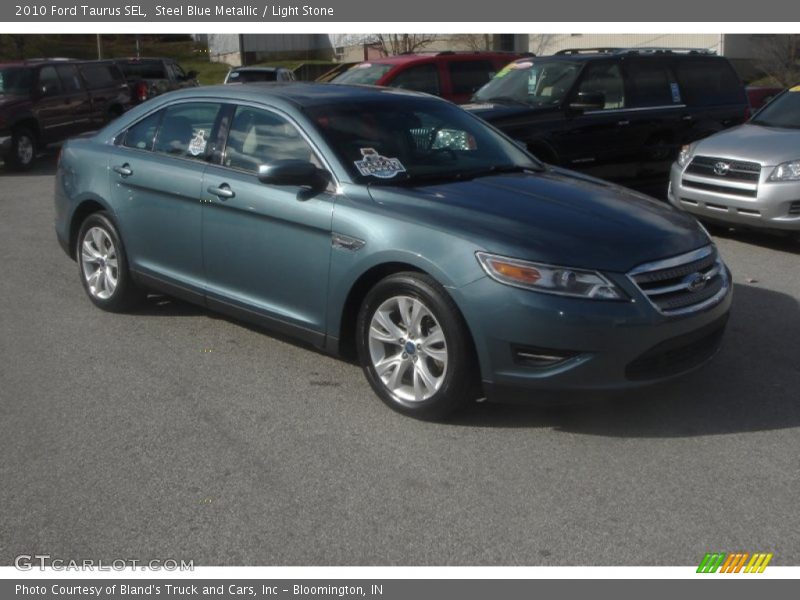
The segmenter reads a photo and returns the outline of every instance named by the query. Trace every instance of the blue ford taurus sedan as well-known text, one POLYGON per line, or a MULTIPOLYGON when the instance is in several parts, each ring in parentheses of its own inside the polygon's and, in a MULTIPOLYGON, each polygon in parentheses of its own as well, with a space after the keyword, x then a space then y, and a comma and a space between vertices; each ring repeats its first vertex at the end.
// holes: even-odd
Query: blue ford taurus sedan
POLYGON ((81 282, 90 300, 102 310, 128 310, 148 290, 170 294, 291 336, 331 353, 358 358, 375 393, 393 409, 420 418, 439 418, 473 398, 537 400, 540 390, 590 390, 623 388, 663 380, 699 366, 717 352, 731 303, 731 277, 711 240, 693 218, 645 196, 582 175, 545 165, 476 117, 441 99, 399 90, 337 85, 289 83, 196 88, 163 95, 134 109, 93 136, 68 141, 60 154, 55 194, 57 234, 63 249, 78 262, 81 282))

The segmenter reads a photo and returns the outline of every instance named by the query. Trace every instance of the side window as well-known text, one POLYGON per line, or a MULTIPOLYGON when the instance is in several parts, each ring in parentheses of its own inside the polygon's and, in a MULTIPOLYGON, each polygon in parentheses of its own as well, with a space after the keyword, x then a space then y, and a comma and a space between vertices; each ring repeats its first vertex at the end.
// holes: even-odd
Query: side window
POLYGON ((745 102, 742 86, 736 74, 730 64, 721 59, 687 58, 677 61, 676 74, 685 103, 698 106, 706 106, 718 104, 736 104, 745 102))
POLYGON ((628 105, 640 107, 668 106, 674 104, 682 103, 681 95, 676 83, 671 80, 669 72, 665 64, 660 61, 632 61, 626 64, 630 95, 628 105))
POLYGON ((61 85, 60 80, 54 67, 52 66, 45 66, 40 69, 39 76, 39 86, 41 93, 45 96, 55 96, 61 93, 61 85))
POLYGON ((56 69, 61 81, 63 88, 66 93, 73 93, 80 92, 82 88, 81 82, 77 67, 74 65, 59 65, 56 69))
POLYGON ((223 165, 256 173, 260 165, 274 161, 292 159, 319 163, 313 150, 294 125, 282 117, 271 112, 239 105, 234 114, 223 159, 223 165))
POLYGON ((489 61, 453 61, 448 63, 448 69, 451 81, 452 88, 452 92, 456 94, 470 94, 476 91, 486 83, 494 74, 495 70, 493 64, 489 61))
POLYGON ((614 63, 587 64, 578 88, 578 94, 602 94, 604 102, 603 109, 607 110, 625 108, 624 84, 619 65, 614 63))
POLYGON ((159 111, 139 121, 130 127, 125 133, 122 139, 122 145, 126 147, 151 151, 161 117, 163 111, 159 111))
POLYGON ((440 88, 438 70, 436 64, 425 64, 406 69, 393 78, 388 84, 389 86, 399 88, 428 93, 438 95, 440 88))
POLYGON ((220 109, 220 103, 186 103, 171 106, 165 109, 163 118, 156 137, 153 151, 179 157, 204 160, 207 155, 207 148, 211 134, 220 109))
POLYGON ((88 64, 86 65, 82 65, 81 69, 84 77, 86 79, 89 89, 97 89, 110 86, 115 82, 109 65, 101 64, 88 64))

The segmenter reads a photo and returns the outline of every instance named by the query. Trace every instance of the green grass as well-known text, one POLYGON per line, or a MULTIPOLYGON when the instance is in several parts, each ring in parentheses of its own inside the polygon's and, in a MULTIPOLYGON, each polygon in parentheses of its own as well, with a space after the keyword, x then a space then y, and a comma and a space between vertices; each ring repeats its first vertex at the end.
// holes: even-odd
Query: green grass
POLYGON ((229 70, 230 66, 224 63, 212 62, 205 60, 186 60, 179 62, 186 72, 193 70, 198 73, 197 79, 201 85, 208 85, 221 84, 229 70))

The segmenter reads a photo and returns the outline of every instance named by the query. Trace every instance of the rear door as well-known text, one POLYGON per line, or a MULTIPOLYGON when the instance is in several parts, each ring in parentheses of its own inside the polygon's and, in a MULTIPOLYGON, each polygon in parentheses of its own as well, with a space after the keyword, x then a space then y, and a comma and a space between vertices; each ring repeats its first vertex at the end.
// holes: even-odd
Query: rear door
POLYGON ((89 95, 85 88, 76 65, 72 64, 62 64, 55 67, 61 82, 62 93, 60 106, 63 112, 62 117, 65 122, 62 132, 61 137, 68 137, 92 129, 91 116, 91 103, 89 95))
POLYGON ((95 127, 100 127, 112 118, 110 113, 112 106, 120 106, 122 99, 121 94, 123 82, 114 77, 118 71, 111 63, 84 63, 80 68, 87 85, 91 102, 91 121, 95 127))
POLYGON ((210 165, 205 173, 202 189, 203 207, 203 252, 208 289, 208 306, 228 312, 242 312, 271 320, 272 324, 290 326, 295 334, 306 332, 307 341, 316 342, 323 333, 331 246, 331 225, 334 202, 334 187, 309 198, 300 187, 266 185, 257 179, 258 166, 276 160, 296 159, 323 165, 314 149, 296 125, 284 115, 262 108, 241 105, 236 107, 221 165, 210 165))
POLYGON ((638 175, 642 176, 659 173, 666 173, 677 154, 683 139, 683 132, 687 125, 686 108, 677 82, 670 67, 670 60, 664 57, 644 58, 626 58, 623 62, 626 77, 628 104, 629 110, 626 116, 631 142, 630 150, 634 153, 633 161, 638 167, 638 175))
POLYGON ((213 141, 221 111, 221 103, 206 101, 193 101, 173 104, 140 120, 119 137, 118 142, 111 150, 110 173, 116 208, 123 213, 119 221, 125 226, 122 232, 132 268, 140 275, 148 278, 161 288, 168 284, 170 293, 180 296, 196 297, 204 291, 204 277, 201 250, 201 186, 208 159, 215 150, 213 141))

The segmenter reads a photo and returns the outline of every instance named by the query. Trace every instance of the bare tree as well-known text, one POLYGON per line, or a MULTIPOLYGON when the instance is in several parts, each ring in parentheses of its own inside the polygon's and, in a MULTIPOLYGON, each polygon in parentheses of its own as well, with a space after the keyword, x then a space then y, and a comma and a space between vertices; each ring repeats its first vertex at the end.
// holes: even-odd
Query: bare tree
POLYGON ((438 34, 405 34, 384 33, 380 34, 375 34, 368 43, 372 43, 380 48, 381 52, 386 56, 417 52, 423 49, 439 39, 438 34))
POLYGON ((556 35, 554 34, 534 34, 529 36, 529 50, 538 56, 545 54, 551 54, 552 50, 549 46, 555 41, 556 35))
POLYGON ((492 50, 494 46, 494 38, 493 34, 460 34, 452 36, 452 41, 464 47, 468 50, 475 52, 492 50))
POLYGON ((758 36, 754 43, 755 49, 755 64, 767 75, 773 78, 782 86, 795 85, 800 79, 800 65, 798 64, 800 44, 800 35, 792 34, 767 34, 758 36))

